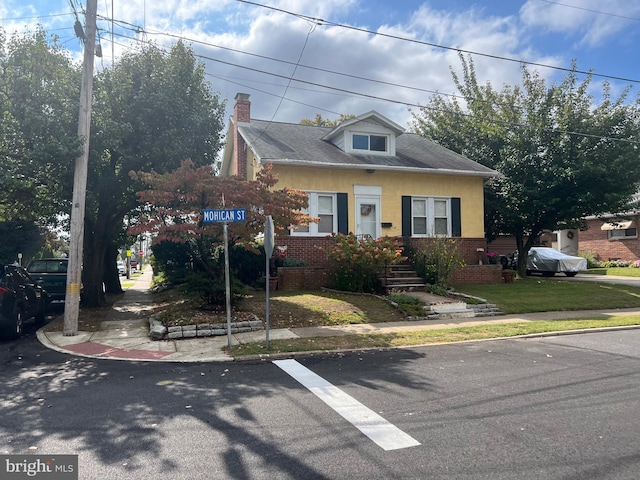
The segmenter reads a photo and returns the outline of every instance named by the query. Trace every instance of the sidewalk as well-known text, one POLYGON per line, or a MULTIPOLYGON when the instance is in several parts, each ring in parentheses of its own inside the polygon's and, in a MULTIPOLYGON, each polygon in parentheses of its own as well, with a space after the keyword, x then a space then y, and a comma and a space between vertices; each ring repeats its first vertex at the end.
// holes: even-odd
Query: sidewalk
MULTIPOLYGON (((47 347, 60 352, 78 356, 115 360, 181 362, 200 362, 233 361, 234 358, 224 353, 222 349, 228 345, 228 336, 156 341, 149 338, 149 316, 151 301, 149 290, 152 279, 152 269, 147 266, 140 277, 136 279, 134 285, 126 290, 121 300, 115 303, 112 310, 97 332, 80 332, 74 336, 63 336, 62 332, 45 332, 41 328, 37 333, 38 340, 47 347)), ((640 315, 640 308, 626 309, 598 310, 560 312, 551 312, 493 317, 414 321, 318 327, 306 327, 287 329, 270 329, 269 336, 270 340, 357 334, 378 334, 416 331, 479 325, 522 322, 541 320, 606 316, 640 315)), ((265 341, 265 331, 232 334, 232 345, 265 341)))

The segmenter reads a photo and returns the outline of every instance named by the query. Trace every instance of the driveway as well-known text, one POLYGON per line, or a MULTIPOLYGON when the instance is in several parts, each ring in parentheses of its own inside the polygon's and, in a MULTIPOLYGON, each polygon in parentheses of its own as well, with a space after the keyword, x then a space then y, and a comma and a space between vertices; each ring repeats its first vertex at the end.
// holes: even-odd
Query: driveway
POLYGON ((574 277, 567 277, 559 274, 551 278, 571 281, 614 284, 625 285, 640 287, 640 277, 613 276, 603 275, 581 274, 580 273, 574 277))

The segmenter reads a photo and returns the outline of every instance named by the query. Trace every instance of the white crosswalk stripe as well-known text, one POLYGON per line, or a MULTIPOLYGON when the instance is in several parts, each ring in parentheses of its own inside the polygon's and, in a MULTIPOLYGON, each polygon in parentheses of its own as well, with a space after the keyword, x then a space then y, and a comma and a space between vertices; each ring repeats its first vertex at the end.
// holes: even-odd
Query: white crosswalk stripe
POLYGON ((385 450, 393 450, 420 445, 416 440, 355 399, 305 367, 295 360, 276 360, 273 363, 299 382, 378 445, 385 450))

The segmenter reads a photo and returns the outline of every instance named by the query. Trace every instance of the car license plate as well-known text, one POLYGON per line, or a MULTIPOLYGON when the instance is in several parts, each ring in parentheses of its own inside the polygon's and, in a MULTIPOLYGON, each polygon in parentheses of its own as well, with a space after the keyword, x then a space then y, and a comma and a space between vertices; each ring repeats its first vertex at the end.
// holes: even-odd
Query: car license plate
POLYGON ((36 298, 40 298, 41 296, 41 291, 37 290, 36 289, 35 294, 36 298))

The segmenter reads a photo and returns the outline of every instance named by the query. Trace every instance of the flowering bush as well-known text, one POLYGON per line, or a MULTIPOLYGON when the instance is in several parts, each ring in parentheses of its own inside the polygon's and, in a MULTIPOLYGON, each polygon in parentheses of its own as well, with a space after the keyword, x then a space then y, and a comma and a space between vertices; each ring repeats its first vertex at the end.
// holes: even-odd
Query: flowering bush
POLYGON ((422 249, 411 251, 411 260, 415 267, 416 271, 428 284, 432 285, 431 292, 436 293, 435 289, 439 291, 446 291, 451 276, 454 271, 463 267, 465 263, 459 250, 455 240, 448 238, 436 237, 429 242, 429 245, 422 249))
POLYGON ((375 292, 379 287, 377 275, 384 267, 405 261, 397 242, 393 238, 383 237, 375 240, 370 238, 361 239, 355 235, 332 234, 333 244, 326 249, 327 256, 335 268, 335 285, 337 289, 356 292, 375 292))
POLYGON ((602 268, 624 268, 632 266, 632 262, 630 262, 619 260, 611 260, 609 261, 601 262, 599 266, 602 268))

